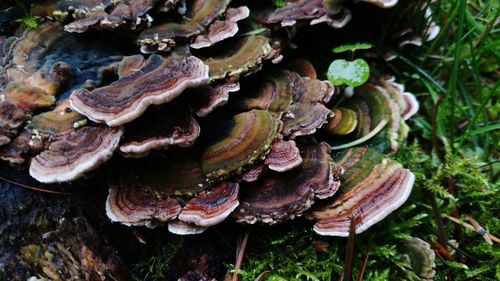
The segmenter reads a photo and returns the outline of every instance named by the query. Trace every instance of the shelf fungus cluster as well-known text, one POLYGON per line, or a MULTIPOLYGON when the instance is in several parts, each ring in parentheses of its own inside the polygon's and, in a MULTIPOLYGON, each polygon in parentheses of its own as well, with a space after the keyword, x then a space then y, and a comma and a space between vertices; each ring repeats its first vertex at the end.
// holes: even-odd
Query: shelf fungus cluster
MULTIPOLYGON (((105 205, 107 215, 112 221, 131 226, 155 227, 163 225, 176 234, 194 234, 227 220, 250 224, 278 224, 301 216, 314 221, 314 230, 321 235, 348 236, 350 219, 355 218, 357 233, 364 231, 397 209, 409 196, 414 182, 414 174, 386 155, 397 150, 407 136, 408 128, 405 122, 419 110, 417 100, 390 76, 355 88, 353 96, 343 95, 343 87, 335 87, 305 59, 286 57, 285 47, 291 45, 280 30, 299 22, 324 23, 340 29, 352 15, 339 1, 285 1, 284 7, 277 8, 269 4, 227 0, 77 1, 61 0, 47 6, 53 16, 34 30, 19 31, 10 38, 0 37, 2 44, 0 76, 0 159, 14 165, 25 165, 33 178, 44 183, 73 182, 83 177, 101 179, 110 190, 105 205)), ((385 8, 393 6, 396 1, 365 1, 385 8)))

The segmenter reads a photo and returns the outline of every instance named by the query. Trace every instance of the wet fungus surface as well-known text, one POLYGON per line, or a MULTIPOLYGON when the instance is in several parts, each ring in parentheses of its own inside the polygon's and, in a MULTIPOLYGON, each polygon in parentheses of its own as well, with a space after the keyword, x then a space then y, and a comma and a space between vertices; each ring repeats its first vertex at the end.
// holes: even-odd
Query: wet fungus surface
MULTIPOLYGON (((250 224, 279 224, 302 216, 311 220, 315 231, 321 235, 348 236, 350 217, 356 218, 356 232, 362 232, 383 219, 403 204, 411 192, 415 176, 387 155, 396 151, 406 139, 408 128, 405 122, 418 111, 418 101, 392 77, 372 77, 368 83, 354 89, 352 96, 344 95, 345 87, 334 86, 326 80, 320 63, 302 59, 294 38, 298 26, 322 24, 336 28, 344 27, 353 15, 346 6, 359 4, 317 0, 284 1, 284 6, 277 8, 271 3, 246 3, 228 0, 158 1, 127 1, 59 0, 46 7, 46 13, 53 14, 35 30, 19 30, 12 37, 0 36, 0 160, 26 169, 33 178, 43 183, 84 182, 89 179, 103 181, 109 190, 105 204, 106 214, 111 221, 129 226, 163 227, 173 233, 184 235, 200 233, 227 220, 250 224)), ((397 1, 365 1, 383 8, 392 7, 397 1)))

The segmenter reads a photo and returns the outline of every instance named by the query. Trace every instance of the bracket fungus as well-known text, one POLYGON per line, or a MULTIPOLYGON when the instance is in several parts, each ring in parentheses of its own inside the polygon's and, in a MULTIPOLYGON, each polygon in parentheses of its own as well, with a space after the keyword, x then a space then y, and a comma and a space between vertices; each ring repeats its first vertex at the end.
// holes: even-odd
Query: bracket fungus
POLYGON ((201 158, 204 173, 211 179, 223 178, 235 174, 241 174, 245 168, 265 156, 270 150, 272 142, 277 138, 280 125, 280 121, 273 117, 270 112, 263 110, 252 110, 252 111, 241 113, 233 117, 224 134, 220 136, 205 149, 201 158))
MULTIPOLYGON (((144 1, 138 0, 116 1, 96 1, 82 0, 78 1, 66 0, 58 1, 53 15, 60 20, 66 20, 70 15, 75 20, 65 25, 64 29, 69 32, 73 32, 82 33, 90 29, 114 29, 120 27, 126 27, 133 31, 142 25, 150 26, 153 18, 147 13, 162 1, 156 0, 150 0, 144 1)), ((163 5, 163 11, 172 8, 177 0, 167 0, 163 5)))
MULTIPOLYGON (((323 23, 340 29, 352 16, 343 1, 303 0, 285 0, 285 7, 277 8, 267 2, 246 4, 239 1, 194 0, 185 2, 176 0, 120 1, 60 0, 53 2, 54 15, 66 25, 46 19, 36 30, 18 31, 16 37, 0 37, 2 47, 0 57, 0 159, 19 165, 26 163, 33 178, 44 183, 75 181, 84 176, 100 179, 107 176, 109 191, 105 206, 108 219, 125 225, 155 227, 161 225, 176 234, 197 234, 230 218, 241 223, 277 224, 302 216, 315 220, 314 230, 323 235, 347 236, 351 216, 356 217, 356 232, 362 232, 398 208, 410 194, 414 178, 413 174, 385 155, 397 150, 406 137, 408 128, 405 122, 418 111, 418 101, 390 76, 357 87, 352 96, 338 94, 342 87, 335 87, 308 61, 294 57, 302 50, 289 51, 284 48, 301 47, 294 43, 295 28, 283 29, 300 21, 313 25, 323 23), (169 53, 145 55, 160 51, 169 53)), ((386 8, 392 6, 397 0, 359 0, 386 8)))
POLYGON ((301 215, 313 205, 315 198, 324 199, 333 196, 339 187, 340 183, 339 178, 342 171, 332 160, 330 156, 330 148, 328 144, 324 143, 317 144, 309 144, 301 146, 302 155, 301 156, 303 160, 300 166, 287 172, 279 173, 270 171, 264 174, 256 181, 241 185, 240 205, 233 215, 237 221, 253 224, 258 221, 269 224, 275 224, 301 215))
POLYGON ((230 0, 197 0, 192 2, 190 7, 188 9, 185 21, 180 23, 174 22, 170 22, 152 27, 143 31, 139 37, 138 42, 143 53, 149 53, 159 51, 168 51, 171 47, 175 46, 177 40, 187 41, 195 36, 203 34, 207 32, 207 28, 220 16, 225 12, 230 0))
POLYGON ((125 126, 125 135, 119 149, 124 155, 138 157, 148 154, 151 150, 165 149, 172 145, 183 147, 191 146, 200 134, 200 127, 197 122, 185 108, 180 108, 171 107, 167 108, 151 108, 140 117, 125 126))
POLYGON ((210 72, 210 81, 213 81, 225 79, 233 79, 250 74, 260 69, 265 60, 272 60, 278 57, 280 52, 280 46, 275 46, 268 37, 261 35, 252 35, 236 39, 236 43, 232 42, 227 43, 232 43, 232 49, 227 53, 222 56, 216 57, 210 57, 203 61, 209 66, 210 72))
POLYGON ((98 127, 86 127, 76 131, 65 138, 54 142, 48 148, 32 160, 29 171, 31 176, 41 182, 47 183, 71 181, 80 177, 85 173, 97 167, 112 156, 114 151, 118 146, 122 133, 121 128, 98 127))
POLYGON ((228 38, 235 36, 239 29, 237 23, 242 20, 246 18, 250 15, 250 10, 246 6, 242 6, 237 8, 228 8, 225 14, 225 20, 218 20, 209 26, 208 32, 206 34, 198 35, 193 43, 189 44, 191 48, 198 49, 208 47, 213 45, 216 43, 228 38))
POLYGON ((361 233, 384 218, 402 205, 410 195, 414 181, 414 174, 403 168, 395 161, 388 159, 372 148, 360 147, 347 150, 337 161, 346 171, 342 178, 342 182, 339 194, 315 207, 309 212, 308 217, 316 221, 313 229, 321 235, 339 236, 348 237, 352 215, 355 219, 355 227, 356 233, 361 233))
POLYGON ((257 89, 254 97, 243 97, 240 103, 240 107, 244 109, 264 109, 269 110, 277 115, 283 121, 282 135, 291 139, 301 136, 311 135, 315 133, 317 129, 321 127, 326 123, 328 118, 334 114, 325 106, 334 95, 334 88, 330 82, 299 76, 297 73, 289 71, 282 71, 270 77, 257 89))
POLYGON ((182 209, 180 202, 175 195, 192 195, 204 189, 205 182, 199 162, 185 154, 181 159, 177 153, 167 154, 167 158, 144 162, 143 159, 130 159, 123 163, 123 172, 111 178, 108 198, 106 202, 106 214, 113 221, 128 225, 145 225, 149 227, 154 227, 161 223, 167 222, 176 218, 182 209))
POLYGON ((113 221, 128 225, 145 225, 149 227, 154 227, 160 224, 168 223, 168 228, 173 232, 179 234, 191 234, 201 232, 208 227, 222 222, 239 204, 238 198, 239 184, 234 182, 223 182, 212 187, 208 184, 202 172, 200 163, 194 158, 187 157, 183 154, 183 158, 179 158, 179 154, 172 152, 165 159, 156 161, 153 165, 146 163, 139 162, 128 166, 129 173, 120 176, 112 181, 106 205, 106 211, 109 218, 113 221), (173 163, 169 157, 177 158, 173 163))
POLYGON ((92 90, 82 89, 76 90, 69 99, 72 109, 99 123, 105 122, 109 126, 118 126, 130 122, 138 117, 152 104, 161 104, 166 103, 177 97, 187 88, 204 85, 208 79, 208 67, 200 60, 194 56, 182 57, 169 57, 165 59, 158 55, 152 55, 139 66, 136 72, 126 72, 116 81, 107 86, 92 90))
POLYGON ((296 144, 292 139, 288 141, 277 141, 272 144, 270 153, 266 158, 264 162, 269 169, 279 172, 282 172, 290 170, 296 167, 302 163, 302 158, 299 149, 296 144))
POLYGON ((200 117, 205 117, 214 110, 218 107, 225 105, 229 99, 229 94, 232 92, 238 92, 240 89, 240 84, 237 82, 230 82, 226 83, 217 84, 213 85, 208 88, 202 88, 199 90, 205 93, 201 94, 200 102, 195 105, 195 110, 196 114, 200 117))
POLYGON ((238 198, 239 184, 231 182, 223 182, 216 186, 211 190, 203 191, 194 198, 187 202, 178 216, 178 220, 199 226, 206 227, 218 224, 231 214, 232 212, 239 204, 238 198))

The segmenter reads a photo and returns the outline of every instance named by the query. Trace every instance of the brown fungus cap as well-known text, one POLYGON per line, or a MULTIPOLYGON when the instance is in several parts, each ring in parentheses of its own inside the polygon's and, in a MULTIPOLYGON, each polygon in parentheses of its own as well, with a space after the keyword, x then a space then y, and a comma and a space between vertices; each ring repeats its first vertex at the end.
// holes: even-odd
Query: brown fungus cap
POLYGON ((296 144, 293 140, 286 141, 280 140, 282 141, 275 141, 272 145, 271 150, 264 162, 269 169, 279 172, 284 172, 292 169, 298 166, 302 163, 302 158, 299 149, 296 144))
POLYGON ((149 108, 142 116, 125 126, 125 131, 124 138, 119 148, 122 153, 127 156, 135 157, 147 155, 152 150, 165 149, 172 145, 183 147, 187 147, 193 144, 200 134, 200 127, 195 119, 194 119, 187 108, 171 106, 166 108, 149 108))
POLYGON ((162 158, 133 159, 123 163, 124 167, 119 168, 119 174, 111 178, 109 194, 106 203, 106 213, 112 221, 128 225, 140 225, 155 226, 174 219, 178 216, 182 208, 176 196, 193 196, 205 187, 205 178, 202 172, 200 163, 187 153, 169 152, 162 158))
POLYGON ((209 66, 210 71, 209 75, 211 81, 221 80, 226 78, 231 79, 236 79, 254 72, 260 70, 264 61, 276 58, 279 54, 281 46, 280 44, 272 44, 271 39, 262 35, 253 35, 235 39, 238 42, 223 42, 226 44, 231 44, 231 50, 227 52, 224 56, 208 58, 203 61, 209 66))
POLYGON ((229 215, 239 204, 238 198, 239 184, 234 182, 223 182, 210 190, 206 190, 200 193, 194 198, 189 201, 183 208, 178 217, 179 220, 182 221, 199 226, 206 227, 215 225, 225 220, 229 215))
POLYGON ((204 151, 202 157, 202 164, 204 173, 211 179, 224 178, 234 174, 241 174, 247 167, 263 157, 269 152, 272 142, 277 138, 280 122, 273 117, 270 112, 263 110, 251 110, 234 116, 225 133, 211 143, 204 151))
POLYGON ((307 216, 317 221, 313 228, 318 234, 348 237, 351 217, 355 218, 356 233, 360 233, 382 220, 405 202, 410 195, 414 181, 414 175, 408 170, 402 168, 400 164, 395 161, 386 158, 375 150, 361 147, 347 150, 339 162, 346 171, 342 178, 342 186, 338 195, 314 208, 307 216))
POLYGON ((255 90, 253 96, 247 97, 244 96, 239 99, 238 105, 242 110, 257 109, 265 109, 272 112, 283 121, 283 127, 281 134, 286 138, 294 138, 299 136, 310 135, 315 133, 317 129, 324 125, 333 113, 324 105, 330 101, 334 93, 334 88, 330 82, 299 76, 297 73, 289 71, 280 71, 267 77, 265 81, 255 90))
POLYGON ((121 77, 116 81, 107 86, 92 90, 82 89, 77 90, 70 96, 70 103, 72 108, 96 122, 104 122, 110 126, 118 126, 130 122, 138 117, 146 110, 149 105, 167 103, 181 94, 186 88, 199 86, 205 84, 208 79, 208 67, 200 60, 193 56, 181 58, 177 57, 169 57, 165 59, 158 55, 151 55, 136 72, 127 71, 125 76, 121 77))
POLYGON ((152 27, 142 32, 138 39, 138 43, 141 47, 141 51, 144 53, 149 53, 159 51, 168 51, 172 46, 176 45, 176 40, 186 41, 198 35, 206 33, 206 28, 220 16, 225 12, 230 0, 197 0, 192 2, 187 12, 187 20, 181 23, 169 22, 152 27))
POLYGON ((325 131, 333 135, 348 135, 356 129, 358 123, 357 116, 356 112, 352 110, 345 108, 341 107, 337 107, 334 111, 334 115, 328 123, 324 128, 325 131))
POLYGON ((198 35, 193 43, 189 44, 191 48, 198 49, 208 47, 213 45, 216 43, 228 38, 235 36, 238 31, 238 26, 237 22, 242 20, 246 18, 250 15, 250 10, 246 6, 242 6, 237 8, 228 8, 225 14, 225 19, 216 21, 210 25, 206 34, 198 35))
MULTIPOLYGON (((113 29, 125 26, 132 30, 143 24, 150 25, 153 20, 153 18, 147 14, 161 0, 140 0, 118 1, 78 1, 79 3, 75 5, 76 2, 71 0, 59 1, 54 14, 57 17, 63 18, 68 14, 72 14, 75 20, 69 23, 64 27, 66 31, 81 33, 91 29, 113 29)), ((172 3, 172 0, 167 1, 172 3)))
POLYGON ((358 125, 351 135, 356 139, 369 135, 377 126, 386 121, 386 125, 372 138, 368 142, 370 145, 375 146, 382 152, 391 151, 395 151, 399 148, 400 143, 406 136, 408 129, 407 125, 402 120, 399 107, 396 100, 393 99, 387 90, 379 86, 371 84, 367 84, 356 89, 353 97, 341 105, 357 113, 358 125))
POLYGON ((56 139, 69 134, 74 131, 85 118, 81 115, 71 109, 67 100, 64 100, 57 105, 53 110, 36 115, 31 119, 27 127, 31 130, 37 133, 51 138, 56 139))
POLYGON ((291 76, 291 72, 285 71, 279 71, 279 72, 268 75, 265 79, 254 91, 250 91, 251 96, 239 96, 238 107, 243 110, 259 109, 264 110, 268 110, 278 115, 279 117, 290 109, 293 102, 293 80, 291 76))
POLYGON ((406 121, 412 117, 418 112, 419 108, 419 103, 414 95, 410 92, 406 92, 403 84, 397 83, 394 76, 386 76, 388 77, 383 77, 380 81, 382 85, 388 92, 393 100, 398 104, 402 118, 406 121))
POLYGON ((181 207, 177 199, 169 197, 165 197, 158 195, 151 191, 135 187, 124 186, 110 188, 108 197, 106 203, 106 213, 109 219, 115 222, 119 222, 125 225, 132 226, 141 226, 154 227, 159 223, 163 223, 173 219, 181 212, 181 207))
POLYGON ((36 30, 28 29, 24 32, 10 44, 5 46, 6 50, 4 60, 8 60, 8 62, 5 66, 9 81, 21 81, 34 74, 40 67, 41 61, 45 56, 63 37, 67 36, 59 23, 49 22, 50 23, 41 24, 36 30))
POLYGON ((333 195, 340 185, 339 178, 341 172, 330 156, 330 148, 328 144, 324 143, 317 144, 308 144, 301 146, 302 156, 303 160, 301 165, 295 169, 290 171, 281 173, 271 172, 266 173, 257 181, 247 184, 242 184, 239 197, 240 205, 233 215, 240 222, 251 223, 260 222, 271 224, 276 224, 303 214, 307 210, 311 207, 314 202, 315 198, 325 198, 333 195))
POLYGON ((267 24, 280 24, 282 27, 295 25, 297 21, 309 21, 311 25, 325 22, 335 28, 342 28, 350 19, 350 12, 346 9, 342 7, 340 1, 308 0, 300 0, 296 1, 286 1, 286 6, 272 11, 267 11, 262 17, 262 21, 267 24))
POLYGON ((65 138, 52 143, 49 148, 34 158, 31 162, 29 171, 31 176, 37 180, 44 183, 61 182, 71 181, 80 177, 85 173, 96 168, 111 157, 114 151, 118 146, 122 133, 121 128, 98 127, 85 127, 74 132, 65 138))
POLYGON ((229 94, 233 92, 238 92, 240 89, 240 84, 237 82, 223 82, 199 89, 202 92, 198 98, 200 100, 195 107, 195 111, 198 117, 205 117, 217 108, 224 105, 228 102, 229 98, 229 94))
POLYGON ((325 124, 332 113, 325 105, 330 100, 334 93, 334 89, 330 82, 310 79, 309 77, 301 77, 295 73, 291 73, 293 81, 293 102, 291 108, 286 112, 282 118, 283 122, 283 128, 282 133, 285 137, 294 138, 298 136, 310 135, 315 133, 317 129, 325 124))

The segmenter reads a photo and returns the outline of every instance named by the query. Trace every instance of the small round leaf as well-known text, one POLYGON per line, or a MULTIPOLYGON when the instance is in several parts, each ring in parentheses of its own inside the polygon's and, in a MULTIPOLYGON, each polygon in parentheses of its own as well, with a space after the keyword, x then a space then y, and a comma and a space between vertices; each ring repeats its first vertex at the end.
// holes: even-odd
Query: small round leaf
POLYGON ((346 85, 355 87, 359 86, 363 84, 368 80, 370 72, 369 66, 365 61, 361 59, 357 59, 353 61, 348 61, 341 59, 335 60, 330 64, 327 74, 328 79, 332 84, 336 86, 341 85, 346 85))

